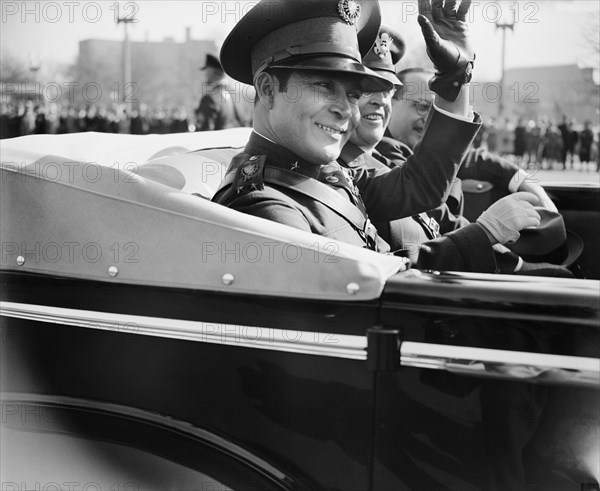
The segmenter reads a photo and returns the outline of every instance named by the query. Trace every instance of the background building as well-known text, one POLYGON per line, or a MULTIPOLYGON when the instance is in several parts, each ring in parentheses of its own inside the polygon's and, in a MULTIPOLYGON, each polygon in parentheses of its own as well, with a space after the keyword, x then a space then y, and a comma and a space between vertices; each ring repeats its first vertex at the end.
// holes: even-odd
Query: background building
POLYGON ((207 53, 218 53, 214 41, 194 40, 190 38, 190 29, 186 28, 185 42, 179 43, 168 37, 163 42, 130 42, 131 56, 131 85, 124 86, 123 63, 123 42, 117 41, 90 39, 79 42, 79 54, 77 64, 77 79, 81 87, 87 87, 85 91, 77 91, 83 100, 75 102, 84 103, 109 104, 117 102, 145 103, 152 106, 174 107, 181 106, 189 110, 197 106, 202 89, 203 72, 198 69, 203 65, 207 53))
POLYGON ((499 90, 499 82, 473 84, 474 102, 475 109, 486 117, 498 117, 500 94, 503 99, 503 116, 513 116, 525 119, 533 119, 546 116, 560 122, 563 114, 580 122, 589 120, 595 125, 599 124, 600 87, 594 79, 593 68, 582 68, 574 64, 558 66, 515 68, 506 70, 503 92, 499 90))

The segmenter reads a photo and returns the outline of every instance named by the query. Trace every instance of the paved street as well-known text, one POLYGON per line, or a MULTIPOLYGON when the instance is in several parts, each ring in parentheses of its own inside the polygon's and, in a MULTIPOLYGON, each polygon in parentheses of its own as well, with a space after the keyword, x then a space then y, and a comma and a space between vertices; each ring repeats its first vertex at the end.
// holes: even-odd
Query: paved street
POLYGON ((562 171, 558 170, 554 171, 546 170, 540 170, 533 173, 532 178, 537 178, 541 184, 547 184, 560 182, 561 183, 579 183, 583 182, 588 183, 595 183, 596 185, 600 185, 600 173, 593 171, 582 171, 570 170, 562 171))

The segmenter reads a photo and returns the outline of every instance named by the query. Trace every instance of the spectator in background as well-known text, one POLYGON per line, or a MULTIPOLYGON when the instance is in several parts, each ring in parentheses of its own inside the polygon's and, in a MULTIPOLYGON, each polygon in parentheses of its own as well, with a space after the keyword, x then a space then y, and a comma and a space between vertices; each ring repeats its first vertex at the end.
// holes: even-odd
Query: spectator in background
POLYGON ((139 105, 139 109, 134 109, 131 116, 130 129, 131 134, 136 134, 141 135, 149 133, 149 122, 147 116, 147 105, 143 103, 139 105))
POLYGON ((10 117, 9 126, 9 137, 16 137, 24 135, 24 125, 23 120, 25 112, 25 104, 22 102, 18 102, 16 106, 13 110, 10 117))
POLYGON ((108 120, 108 131, 112 133, 127 133, 126 129, 127 120, 127 116, 124 107, 117 104, 112 104, 108 112, 107 118, 108 120))
POLYGON ((92 105, 88 106, 87 110, 85 112, 83 119, 83 131, 97 131, 97 110, 96 106, 92 104, 92 105))
POLYGON ((10 134, 10 122, 11 114, 13 110, 12 106, 8 103, 2 102, 0 105, 0 139, 8 138, 10 134))
POLYGON ((520 118, 514 131, 514 149, 513 151, 514 155, 522 159, 527 149, 527 129, 520 118))
POLYGON ((564 115, 562 124, 558 126, 562 136, 563 141, 562 158, 563 170, 567 169, 567 158, 568 156, 570 165, 572 168, 575 152, 575 148, 578 138, 578 133, 573 128, 574 120, 568 120, 566 115, 564 115))
POLYGON ((595 171, 600 172, 600 130, 597 134, 596 145, 596 163, 597 167, 595 171))
POLYGON ((149 120, 150 133, 157 134, 167 134, 169 131, 169 122, 167 118, 167 114, 165 110, 162 106, 158 106, 154 111, 149 120))
POLYGON ((59 124, 57 132, 60 134, 70 133, 74 133, 80 131, 79 124, 77 117, 77 112, 75 108, 71 106, 66 107, 62 107, 59 118, 59 124))
POLYGON ((218 130, 235 127, 242 126, 235 104, 227 89, 225 82, 225 74, 218 58, 213 55, 207 54, 205 66, 201 68, 205 73, 206 79, 203 85, 203 94, 198 107, 195 112, 196 120, 196 131, 218 130))
POLYGON ((527 160, 526 162, 530 163, 534 163, 538 162, 538 158, 541 144, 541 140, 540 127, 535 120, 530 120, 527 125, 526 134, 526 142, 527 160))
POLYGON ((172 111, 172 115, 169 130, 170 133, 180 133, 189 131, 189 124, 185 110, 184 108, 178 107, 172 111))
POLYGON ((592 144, 594 139, 594 135, 590 127, 591 123, 588 119, 584 124, 584 127, 579 136, 580 144, 579 155, 581 163, 587 165, 587 163, 591 161, 591 152, 592 144))
POLYGON ((106 133, 109 132, 109 116, 107 110, 105 106, 100 106, 97 112, 96 117, 96 127, 95 131, 106 133))
POLYGON ((48 127, 46 117, 46 113, 45 109, 43 105, 39 105, 34 108, 35 117, 34 130, 34 134, 44 134, 48 133, 48 127))
POLYGON ((24 111, 20 117, 20 129, 18 135, 28 135, 34 133, 36 125, 36 117, 34 109, 34 105, 32 101, 28 100, 24 106, 24 111))
POLYGON ((554 121, 551 121, 545 132, 544 136, 543 159, 545 159, 547 163, 546 168, 553 169, 556 164, 562 161, 563 147, 563 140, 562 135, 558 127, 554 121))

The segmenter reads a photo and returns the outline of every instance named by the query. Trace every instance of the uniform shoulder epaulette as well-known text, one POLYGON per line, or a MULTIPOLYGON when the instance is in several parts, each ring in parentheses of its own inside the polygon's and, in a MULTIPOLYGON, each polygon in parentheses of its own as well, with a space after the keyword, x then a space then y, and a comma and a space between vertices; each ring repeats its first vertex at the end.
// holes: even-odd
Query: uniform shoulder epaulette
POLYGON ((264 179, 263 175, 266 159, 266 155, 254 155, 246 153, 242 153, 233 158, 231 169, 236 171, 231 184, 233 195, 239 195, 245 192, 249 192, 255 190, 264 190, 264 179))

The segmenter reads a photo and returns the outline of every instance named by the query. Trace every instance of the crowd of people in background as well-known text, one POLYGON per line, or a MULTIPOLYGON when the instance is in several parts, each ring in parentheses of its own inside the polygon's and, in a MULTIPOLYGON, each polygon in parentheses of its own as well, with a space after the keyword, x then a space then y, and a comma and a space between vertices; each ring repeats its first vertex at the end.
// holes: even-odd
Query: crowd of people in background
POLYGON ((142 103, 128 114, 124 104, 114 104, 109 107, 102 105, 97 106, 93 104, 83 107, 79 107, 72 105, 62 106, 58 104, 35 104, 30 100, 13 104, 2 103, 0 111, 0 138, 9 138, 33 134, 61 134, 91 131, 109 133, 140 134, 162 134, 195 131, 194 118, 189 116, 184 107, 166 108, 159 106, 151 108, 142 103))
MULTIPOLYGON (((33 134, 63 134, 89 131, 130 134, 162 134, 201 131, 194 114, 183 107, 153 107, 142 103, 133 108, 128 115, 125 104, 114 104, 109 107, 94 104, 78 107, 72 105, 62 106, 58 104, 36 104, 30 100, 14 104, 2 103, 0 110, 0 138, 9 138, 33 134)), ((596 170, 600 169, 599 128, 593 126, 589 120, 580 125, 573 119, 564 115, 560 123, 542 115, 536 119, 527 120, 519 118, 490 119, 484 124, 475 141, 475 147, 485 147, 491 152, 514 158, 525 166, 539 164, 542 169, 557 170, 573 169, 580 170, 596 170)))
POLYGON ((600 136, 598 127, 593 128, 590 121, 585 121, 583 125, 578 125, 575 120, 564 115, 560 124, 548 117, 526 120, 519 118, 491 119, 485 124, 476 139, 476 146, 484 146, 491 152, 506 156, 511 156, 526 167, 530 165, 539 165, 542 169, 557 170, 573 169, 578 170, 596 170, 600 167, 599 142, 600 136))

